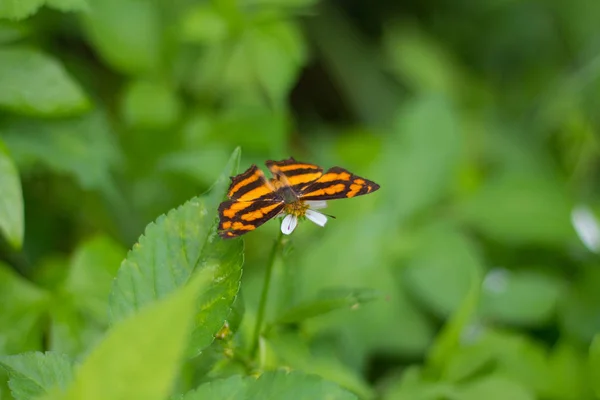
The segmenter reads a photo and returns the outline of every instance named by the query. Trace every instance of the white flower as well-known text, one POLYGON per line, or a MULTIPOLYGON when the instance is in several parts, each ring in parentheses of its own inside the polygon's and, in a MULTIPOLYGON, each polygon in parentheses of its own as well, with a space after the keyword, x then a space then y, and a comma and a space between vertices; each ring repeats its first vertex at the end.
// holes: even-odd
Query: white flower
MULTIPOLYGON (((281 232, 287 235, 292 234, 298 223, 299 216, 304 216, 319 226, 324 227, 327 222, 327 216, 315 210, 322 209, 328 206, 327 205, 326 201, 321 200, 319 201, 304 201, 301 205, 299 212, 287 213, 283 219, 281 226, 281 232)), ((299 208, 294 207, 296 211, 299 208)))

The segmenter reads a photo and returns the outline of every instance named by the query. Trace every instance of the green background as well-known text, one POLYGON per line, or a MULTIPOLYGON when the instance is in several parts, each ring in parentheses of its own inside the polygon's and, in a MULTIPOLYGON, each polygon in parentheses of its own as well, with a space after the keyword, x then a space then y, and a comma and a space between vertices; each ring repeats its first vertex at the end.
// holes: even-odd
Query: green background
MULTIPOLYGON (((80 360, 106 331, 108 295, 120 263, 151 221, 211 188, 238 145, 242 151, 239 170, 290 157, 327 167, 340 166, 380 184, 382 189, 368 196, 330 202, 326 212, 337 216, 323 228, 302 222, 286 242, 271 285, 267 319, 273 325, 265 336, 261 365, 266 370, 282 367, 318 375, 368 399, 592 399, 600 381, 600 345, 590 346, 600 327, 600 228, 596 215, 599 210, 600 2, 593 0, 379 1, 253 0, 0 0, 0 355, 50 349, 80 360), (308 308, 287 314, 297 304, 308 308)), ((244 237, 243 296, 234 308, 242 319, 226 352, 251 339, 265 264, 280 222, 272 221, 244 237)), ((243 371, 214 346, 183 366, 178 389, 243 371)), ((0 399, 12 398, 0 371, 0 399)))

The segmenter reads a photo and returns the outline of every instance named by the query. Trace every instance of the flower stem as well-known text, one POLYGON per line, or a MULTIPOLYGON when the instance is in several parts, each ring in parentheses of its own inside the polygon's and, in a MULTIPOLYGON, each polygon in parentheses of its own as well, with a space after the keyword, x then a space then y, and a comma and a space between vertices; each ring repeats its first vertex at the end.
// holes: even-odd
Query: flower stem
POLYGON ((273 245, 267 262, 263 286, 258 310, 250 354, 252 358, 254 357, 259 346, 260 337, 263 325, 271 279, 274 266, 278 251, 281 246, 283 234, 280 230, 277 238, 273 245))

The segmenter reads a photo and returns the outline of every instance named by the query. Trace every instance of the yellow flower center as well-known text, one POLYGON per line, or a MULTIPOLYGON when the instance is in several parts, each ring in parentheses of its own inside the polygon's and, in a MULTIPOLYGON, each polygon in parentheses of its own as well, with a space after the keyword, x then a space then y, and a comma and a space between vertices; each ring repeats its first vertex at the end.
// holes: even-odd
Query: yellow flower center
POLYGON ((286 204, 284 208, 284 213, 294 215, 299 218, 304 217, 309 207, 304 201, 300 200, 294 202, 286 204))

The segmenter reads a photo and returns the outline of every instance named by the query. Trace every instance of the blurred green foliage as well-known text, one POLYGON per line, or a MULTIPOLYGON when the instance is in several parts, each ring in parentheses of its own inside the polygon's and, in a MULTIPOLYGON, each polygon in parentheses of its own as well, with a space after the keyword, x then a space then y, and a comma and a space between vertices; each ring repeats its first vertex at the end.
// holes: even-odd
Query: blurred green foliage
POLYGON ((0 367, 0 399, 75 398, 90 389, 100 398, 174 398, 188 400, 229 395, 238 398, 345 398, 433 400, 511 399, 586 400, 600 397, 600 241, 598 176, 600 113, 600 3, 593 0, 444 1, 220 0, 0 0, 0 367), (268 160, 291 157, 328 167, 338 165, 380 183, 381 189, 372 195, 329 203, 328 213, 338 216, 323 228, 303 223, 286 242, 270 288, 266 330, 256 360, 249 354, 265 264, 279 225, 273 221, 237 241, 225 243, 213 237, 216 209, 231 175, 268 160), (214 280, 183 286, 195 270, 212 272, 214 280), (118 370, 138 373, 111 388, 97 386, 119 378, 118 370), (249 377, 269 370, 257 381, 249 377))

